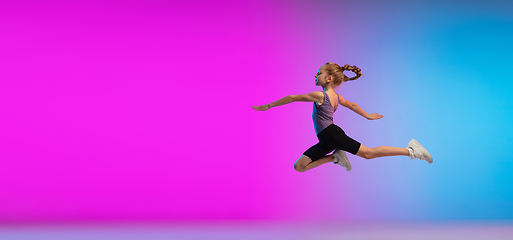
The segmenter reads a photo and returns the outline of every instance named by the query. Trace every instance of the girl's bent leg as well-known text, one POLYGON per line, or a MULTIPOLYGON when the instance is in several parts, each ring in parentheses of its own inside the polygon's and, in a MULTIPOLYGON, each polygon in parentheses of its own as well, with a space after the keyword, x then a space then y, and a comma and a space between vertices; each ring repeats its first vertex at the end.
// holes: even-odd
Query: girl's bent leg
POLYGON ((391 156, 410 156, 410 154, 407 148, 394 147, 386 146, 382 146, 374 148, 369 148, 362 145, 360 147, 356 155, 366 159, 371 159, 380 157, 391 156))
POLYGON ((326 163, 335 161, 333 155, 329 155, 315 161, 312 161, 308 156, 302 155, 294 165, 294 169, 299 172, 304 172, 311 169, 319 166, 326 163))

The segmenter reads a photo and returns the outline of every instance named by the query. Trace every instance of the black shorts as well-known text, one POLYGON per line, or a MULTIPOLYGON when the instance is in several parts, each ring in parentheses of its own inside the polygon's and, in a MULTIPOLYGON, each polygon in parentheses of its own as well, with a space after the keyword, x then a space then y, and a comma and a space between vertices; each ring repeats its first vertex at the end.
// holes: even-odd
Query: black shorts
POLYGON ((338 126, 334 124, 331 124, 320 132, 317 136, 320 142, 311 147, 306 151, 302 154, 310 157, 314 161, 326 156, 326 155, 336 149, 340 149, 350 153, 356 155, 359 149, 361 144, 357 141, 347 136, 343 130, 338 126))

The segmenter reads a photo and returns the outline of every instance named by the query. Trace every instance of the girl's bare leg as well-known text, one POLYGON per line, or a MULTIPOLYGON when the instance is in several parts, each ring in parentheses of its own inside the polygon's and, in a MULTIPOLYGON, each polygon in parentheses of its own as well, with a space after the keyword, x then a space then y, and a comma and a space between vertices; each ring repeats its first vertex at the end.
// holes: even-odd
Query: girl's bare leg
POLYGON ((296 162, 294 166, 295 170, 299 172, 303 172, 319 166, 326 163, 335 161, 334 160, 334 156, 333 155, 329 155, 320 159, 313 161, 308 157, 304 155, 302 155, 300 159, 296 162))
MULTIPOLYGON (((406 156, 410 156, 408 149, 398 147, 382 146, 374 148, 369 148, 361 145, 356 155, 366 159, 371 159, 380 157, 391 156, 400 156, 398 155, 406 156)), ((312 169, 326 163, 334 161, 334 155, 329 155, 324 157, 316 161, 312 161, 308 156, 302 155, 299 160, 295 163, 294 167, 296 171, 300 172, 304 172, 308 170, 312 169)))
POLYGON ((369 148, 362 145, 361 145, 356 155, 366 159, 371 159, 380 157, 391 156, 410 156, 408 149, 399 147, 382 146, 374 148, 369 148))

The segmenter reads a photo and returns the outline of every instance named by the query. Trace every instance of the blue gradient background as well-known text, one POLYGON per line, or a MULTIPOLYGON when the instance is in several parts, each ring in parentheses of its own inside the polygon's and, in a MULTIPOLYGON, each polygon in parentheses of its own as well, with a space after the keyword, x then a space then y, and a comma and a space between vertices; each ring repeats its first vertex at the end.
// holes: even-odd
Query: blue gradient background
MULTIPOLYGON (((322 166, 298 177, 284 177, 305 188, 297 191, 312 198, 309 204, 295 207, 315 218, 400 220, 413 219, 511 219, 513 207, 510 171, 512 165, 507 153, 511 146, 512 73, 513 5, 506 1, 478 2, 460 1, 396 1, 385 3, 364 1, 347 3, 306 3, 289 15, 291 26, 283 40, 293 45, 281 54, 288 57, 281 67, 286 74, 263 81, 280 82, 279 90, 274 86, 267 90, 259 103, 266 103, 282 95, 304 93, 317 89, 313 88, 312 70, 327 61, 360 66, 365 77, 355 82, 346 83, 337 90, 348 100, 358 103, 365 111, 381 113, 386 117, 378 121, 367 121, 347 110, 336 111, 335 120, 349 135, 368 147, 387 146, 404 146, 412 138, 417 139, 430 151, 435 161, 432 165, 402 157, 381 158, 368 161, 350 155, 354 170, 348 173, 331 166, 322 166)), ((271 130, 277 145, 266 147, 274 149, 274 157, 270 158, 264 153, 262 159, 290 159, 290 154, 299 157, 300 153, 316 142, 310 116, 312 104, 294 103, 293 105, 271 109, 270 118, 276 127, 271 130)), ((283 180, 275 183, 284 191, 288 191, 283 180)), ((280 162, 275 164, 285 168, 291 165, 280 162)), ((285 173, 276 173, 281 178, 285 173)))
POLYGON ((0 44, 0 95, 1 151, 4 155, 0 169, 0 222, 132 220, 163 220, 184 221, 215 220, 278 220, 349 221, 475 219, 513 219, 512 165, 509 151, 513 146, 512 127, 513 91, 513 3, 509 1, 261 1, 250 2, 226 1, 217 2, 117 1, 60 2, 2 1, 0 44), (333 119, 350 136, 368 147, 388 146, 405 147, 413 137, 429 150, 434 160, 433 164, 404 157, 390 157, 368 160, 349 155, 354 170, 348 172, 334 164, 326 164, 305 173, 294 172, 293 165, 305 150, 317 142, 311 117, 313 103, 294 103, 262 112, 255 111, 249 106, 265 104, 289 95, 322 90, 314 85, 314 73, 327 61, 358 66, 365 77, 339 86, 337 92, 369 113, 378 112, 386 117, 370 122, 350 110, 339 108, 333 119), (31 32, 36 32, 55 40, 42 42, 31 32), (59 117, 73 121, 64 131, 59 117), (65 144, 67 152, 60 154, 60 144, 65 144), (47 60, 43 54, 53 54, 56 58, 47 60), (87 169, 69 173, 70 168, 87 169))

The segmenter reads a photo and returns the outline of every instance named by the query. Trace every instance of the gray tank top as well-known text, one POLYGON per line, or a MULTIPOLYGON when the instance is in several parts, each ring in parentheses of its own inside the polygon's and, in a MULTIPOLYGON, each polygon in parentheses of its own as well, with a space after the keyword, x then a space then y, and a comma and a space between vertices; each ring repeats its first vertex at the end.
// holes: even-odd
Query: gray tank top
MULTIPOLYGON (((323 104, 319 105, 314 101, 313 112, 312 116, 313 118, 314 126, 316 134, 318 134, 327 127, 332 124, 333 124, 333 115, 336 110, 338 107, 338 100, 337 103, 337 107, 334 108, 331 103, 331 102, 327 93, 323 91, 324 96, 324 100, 323 104)), ((338 93, 337 95, 337 100, 338 98, 338 93)))

